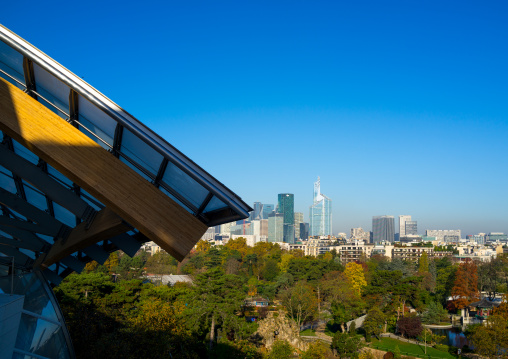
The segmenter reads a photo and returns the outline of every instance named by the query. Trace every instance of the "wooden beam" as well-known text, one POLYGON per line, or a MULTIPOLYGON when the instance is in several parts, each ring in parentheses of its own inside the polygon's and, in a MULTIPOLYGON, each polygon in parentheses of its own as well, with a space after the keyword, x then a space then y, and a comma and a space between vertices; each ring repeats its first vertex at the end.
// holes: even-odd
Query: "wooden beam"
POLYGON ((77 251, 85 248, 98 242, 126 232, 131 229, 126 225, 121 218, 107 208, 105 208, 98 212, 90 225, 86 222, 82 222, 74 228, 66 239, 58 239, 52 246, 46 255, 43 255, 35 261, 35 266, 48 267, 77 251))
POLYGON ((147 237, 155 242, 178 260, 183 260, 208 227, 118 159, 113 156, 91 139, 43 105, 3 79, 0 79, 0 129, 33 152, 92 195, 129 223, 134 226, 147 237))

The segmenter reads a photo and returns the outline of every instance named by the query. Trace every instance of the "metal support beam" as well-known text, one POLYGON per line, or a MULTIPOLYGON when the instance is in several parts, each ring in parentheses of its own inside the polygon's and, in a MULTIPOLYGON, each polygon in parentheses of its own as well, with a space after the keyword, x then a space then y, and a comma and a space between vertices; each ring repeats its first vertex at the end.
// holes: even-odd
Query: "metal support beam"
POLYGON ((27 269, 28 269, 32 268, 34 261, 34 260, 25 254, 12 247, 3 245, 0 245, 0 253, 2 253, 8 256, 13 257, 14 257, 14 260, 15 264, 27 269))
POLYGON ((43 234, 49 236, 54 237, 58 236, 61 230, 61 227, 57 228, 49 229, 46 226, 17 219, 6 216, 0 216, 0 226, 6 226, 15 228, 36 233, 43 234))
POLYGON ((124 127, 120 124, 118 123, 116 126, 114 135, 114 139, 112 152, 115 157, 119 158, 120 154, 121 145, 122 143, 123 131, 124 127))
POLYGON ((27 93, 33 98, 37 100, 36 89, 35 77, 34 73, 33 64, 32 60, 28 59, 27 57, 23 57, 23 69, 26 89, 27 93))
POLYGON ((133 257, 140 248, 141 247, 141 243, 131 236, 125 233, 120 235, 109 239, 110 243, 111 242, 117 247, 131 257, 133 257))
POLYGON ((43 192, 53 201, 58 203, 83 220, 87 220, 95 214, 95 210, 79 197, 46 174, 43 170, 22 157, 9 150, 4 146, 0 146, 0 165, 8 169, 18 176, 29 182, 35 187, 39 189, 43 192))
POLYGON ((158 188, 160 185, 160 181, 161 181, 163 177, 169 162, 167 158, 164 158, 162 161, 157 173, 156 177, 153 182, 156 187, 158 188))
POLYGON ((0 187, 0 203, 14 211, 35 222, 46 230, 55 233, 57 233, 62 230, 62 227, 66 227, 65 225, 44 211, 41 210, 29 203, 0 187))
POLYGON ((42 239, 31 232, 26 230, 8 226, 0 225, 0 230, 20 240, 25 241, 28 245, 41 248, 37 251, 43 251, 49 249, 50 245, 42 239))
MULTIPOLYGON (((36 262, 36 266, 48 267, 53 264, 79 250, 90 252, 91 256, 97 252, 93 247, 89 249, 87 248, 98 242, 131 230, 116 214, 107 208, 103 208, 97 215, 91 224, 84 222, 74 228, 67 239, 60 239, 56 241, 48 252, 40 256, 36 262)), ((106 255, 105 261, 108 257, 107 253, 103 251, 106 255)), ((98 261, 103 261, 101 256, 98 261)))
POLYGON ((46 246, 42 243, 40 243, 32 241, 18 240, 13 238, 10 238, 0 235, 0 244, 1 244, 16 248, 22 248, 30 250, 36 252, 40 252, 44 250, 46 246))

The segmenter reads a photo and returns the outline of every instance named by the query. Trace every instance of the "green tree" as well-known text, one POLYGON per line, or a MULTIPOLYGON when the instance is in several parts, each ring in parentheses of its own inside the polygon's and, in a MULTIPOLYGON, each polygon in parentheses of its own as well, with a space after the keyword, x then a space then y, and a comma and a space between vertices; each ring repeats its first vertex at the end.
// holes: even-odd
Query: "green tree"
POLYGON ((440 303, 434 302, 430 302, 421 316, 422 322, 426 324, 439 324, 443 322, 448 321, 449 317, 448 313, 443 307, 440 303))
POLYGON ((209 347, 211 349, 215 340, 217 328, 220 327, 224 333, 233 332, 240 334, 240 319, 236 315, 241 309, 245 295, 240 277, 233 275, 226 275, 221 267, 215 267, 197 276, 195 282, 194 291, 187 302, 188 323, 193 328, 204 327, 209 334, 209 347))
POLYGON ((429 261, 428 257, 427 252, 424 251, 422 255, 420 257, 418 261, 419 263, 419 268, 418 272, 421 273, 425 273, 429 271, 429 261))
POLYGON ((310 343, 308 348, 306 352, 302 355, 299 357, 302 359, 326 359, 328 355, 330 355, 331 352, 329 346, 324 343, 320 341, 315 341, 311 343, 310 343))
POLYGON ((383 327, 385 323, 386 317, 384 313, 377 307, 373 307, 368 313, 363 324, 363 327, 368 338, 369 337, 374 334, 379 340, 379 336, 383 331, 383 327))
POLYGON ((361 339, 354 333, 345 333, 337 332, 334 336, 332 342, 332 348, 336 350, 339 358, 358 358, 360 350, 363 346, 361 339))
POLYGON ((285 341, 280 340, 276 340, 273 344, 269 354, 268 353, 267 359, 289 359, 293 357, 293 351, 294 351, 290 344, 285 341))

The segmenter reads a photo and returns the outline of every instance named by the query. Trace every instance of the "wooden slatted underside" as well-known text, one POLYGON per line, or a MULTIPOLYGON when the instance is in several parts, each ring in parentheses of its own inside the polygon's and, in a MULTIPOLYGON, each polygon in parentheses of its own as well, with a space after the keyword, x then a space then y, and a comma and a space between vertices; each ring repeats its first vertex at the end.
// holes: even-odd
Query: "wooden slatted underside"
POLYGON ((208 227, 127 166, 69 123, 19 89, 0 78, 0 129, 33 152, 106 205, 118 215, 179 260, 185 257, 208 227))

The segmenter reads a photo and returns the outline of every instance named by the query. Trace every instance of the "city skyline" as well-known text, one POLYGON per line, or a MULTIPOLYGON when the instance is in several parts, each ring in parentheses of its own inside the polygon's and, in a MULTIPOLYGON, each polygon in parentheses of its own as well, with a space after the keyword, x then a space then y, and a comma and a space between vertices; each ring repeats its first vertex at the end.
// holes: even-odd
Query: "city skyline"
POLYGON ((70 2, 63 8, 33 1, 27 14, 23 3, 7 2, 1 22, 61 63, 117 103, 211 173, 248 203, 276 203, 278 193, 294 193, 294 210, 307 216, 313 197, 309 186, 318 175, 326 185, 326 195, 333 200, 333 233, 347 232, 354 227, 371 228, 371 216, 411 214, 417 221, 420 234, 427 229, 461 229, 464 235, 482 232, 508 232, 506 141, 508 134, 508 109, 505 104, 508 93, 508 51, 506 47, 508 3, 499 2, 476 4, 457 1, 414 3, 400 1, 352 3, 321 2, 313 3, 171 3, 148 6, 102 3, 100 13, 91 2, 84 6, 70 2), (95 26, 63 31, 60 23, 44 20, 48 18, 64 18, 75 12, 95 26), (80 42, 70 50, 61 43, 73 44, 80 42), (130 27, 125 19, 137 23, 130 27), (225 151, 226 160, 218 160, 225 151))

